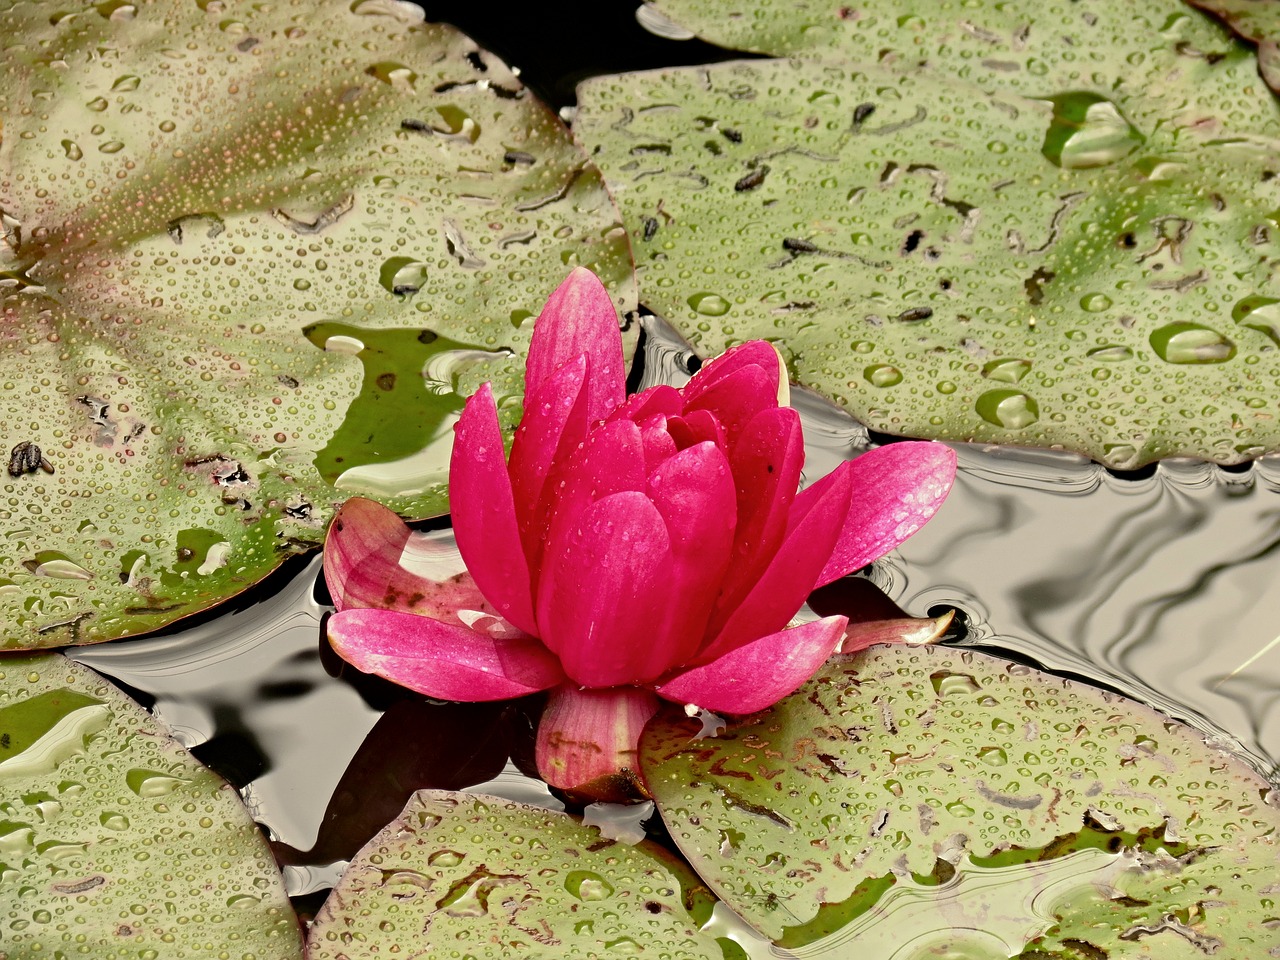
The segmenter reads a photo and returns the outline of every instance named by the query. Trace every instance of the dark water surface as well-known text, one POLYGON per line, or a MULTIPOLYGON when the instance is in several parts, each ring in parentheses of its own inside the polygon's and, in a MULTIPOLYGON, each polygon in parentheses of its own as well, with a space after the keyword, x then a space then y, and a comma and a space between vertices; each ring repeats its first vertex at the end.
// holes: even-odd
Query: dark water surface
MULTIPOLYGON (((961 474, 946 507, 922 532, 864 574, 913 616, 953 606, 963 614, 960 642, 1011 651, 1045 666, 1119 689, 1220 737, 1274 776, 1280 758, 1280 457, 1233 470, 1176 460, 1124 477, 1070 454, 959 446, 961 474)), ((414 786, 461 787, 558 807, 542 784, 525 776, 538 702, 509 705, 436 705, 346 670, 323 645, 324 591, 316 588, 319 560, 290 566, 220 614, 160 636, 72 650, 69 655, 134 689, 199 757, 240 787, 254 814, 274 838, 291 894, 302 896, 328 888, 365 838, 392 818, 414 786)), ((636 26, 632 4, 565 3, 498 15, 484 5, 425 3, 428 18, 453 21, 489 49, 523 69, 523 79, 555 108, 571 105, 573 84, 588 75, 738 57, 696 41, 662 41, 636 26)), ((791 399, 805 417, 808 482, 877 441, 851 419, 798 390, 791 399)), ((648 320, 643 382, 683 382, 692 354, 648 320)))

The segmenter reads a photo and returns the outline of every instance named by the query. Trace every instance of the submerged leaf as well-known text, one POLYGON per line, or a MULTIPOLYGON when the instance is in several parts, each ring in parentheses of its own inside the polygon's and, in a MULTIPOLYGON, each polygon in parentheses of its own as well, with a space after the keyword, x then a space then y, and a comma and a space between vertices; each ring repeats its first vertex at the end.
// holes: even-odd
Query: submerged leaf
POLYGON ((626 240, 598 174, 548 109, 537 103, 505 66, 450 27, 424 24, 416 7, 390 0, 305 5, 167 1, 76 6, 0 0, 0 42, 5 66, 0 147, 0 414, 12 459, 0 482, 0 646, 45 646, 102 640, 149 630, 211 605, 260 580, 289 553, 316 547, 333 504, 354 492, 374 496, 417 516, 443 512, 451 428, 464 397, 486 378, 514 396, 531 317, 569 264, 592 264, 625 306, 634 302, 626 240))
POLYGON ((1273 169, 1280 128, 1274 98, 1257 77, 1253 55, 1218 25, 1180 3, 956 3, 908 0, 857 7, 769 2, 660 0, 661 10, 710 39, 744 49, 816 59, 743 62, 597 78, 581 85, 575 133, 604 171, 631 232, 644 302, 710 355, 742 339, 769 338, 783 351, 793 378, 832 397, 873 429, 912 436, 1066 447, 1122 469, 1178 454, 1232 464, 1280 447, 1273 386, 1280 377, 1280 331, 1261 300, 1274 299, 1271 263, 1280 251, 1280 184, 1273 169))
POLYGON ((302 957, 301 935, 266 843, 233 789, 191 757, 146 711, 88 669, 55 654, 0 660, 0 902, 5 904, 3 947, 12 956, 144 956, 162 960, 208 955, 210 944, 235 945, 235 955, 250 960, 285 960, 302 957))
POLYGON ((977 653, 953 649, 888 646, 834 660, 799 692, 751 720, 734 723, 716 739, 698 739, 698 721, 654 721, 641 742, 641 770, 674 840, 709 886, 738 913, 781 946, 834 956, 851 949, 868 956, 951 956, 1260 958, 1279 948, 1272 894, 1280 862, 1280 806, 1275 789, 1234 756, 1216 749, 1191 729, 1115 695, 977 653))
POLYGON ((421 791, 412 797, 402 813, 358 854, 310 928, 308 947, 311 960, 358 960, 412 948, 414 955, 443 957, 459 951, 473 958, 576 958, 642 955, 651 950, 690 960, 722 957, 715 941, 697 928, 709 918, 712 900, 694 875, 668 853, 650 844, 631 846, 607 839, 569 816, 487 796, 421 791))

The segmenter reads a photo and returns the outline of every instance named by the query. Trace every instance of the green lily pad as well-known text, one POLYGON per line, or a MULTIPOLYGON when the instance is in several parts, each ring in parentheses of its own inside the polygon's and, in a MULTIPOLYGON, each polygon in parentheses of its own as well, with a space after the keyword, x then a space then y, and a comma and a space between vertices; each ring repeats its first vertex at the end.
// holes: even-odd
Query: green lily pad
POLYGON ((307 939, 310 960, 351 960, 389 955, 397 948, 415 956, 489 958, 553 958, 662 955, 685 958, 720 958, 725 954, 714 939, 697 928, 709 919, 713 901, 697 878, 668 853, 646 842, 634 847, 607 839, 569 816, 491 797, 424 789, 413 795, 402 814, 360 851, 318 914, 307 939))
POLYGON ((82 5, 0 0, 0 40, 6 72, 0 90, 0 420, 12 458, 0 479, 0 647, 36 647, 103 640, 149 630, 211 605, 259 580, 291 552, 316 546, 334 502, 362 492, 417 517, 443 512, 451 427, 463 397, 485 379, 494 379, 512 420, 531 317, 574 264, 591 265, 629 308, 635 299, 626 237, 596 169, 505 66, 450 27, 423 24, 417 7, 391 0, 297 6, 212 0, 82 5))
POLYGON ((631 233, 644 302, 711 355, 736 341, 764 337, 780 345, 795 379, 824 393, 878 431, 924 437, 1066 447, 1122 469, 1176 454, 1232 464, 1280 447, 1274 384, 1280 376, 1280 327, 1264 304, 1278 298, 1271 263, 1280 252, 1280 183, 1274 163, 1280 130, 1276 100, 1256 76, 1253 55, 1215 23, 1179 4, 883 4, 870 12, 817 5, 712 3, 682 12, 664 1, 662 10, 719 42, 828 60, 746 62, 600 78, 582 84, 574 133, 605 172, 631 233))
POLYGON ((1274 4, 1257 2, 1253 0, 1186 0, 1192 5, 1220 18, 1241 37, 1257 45, 1259 73, 1274 92, 1280 93, 1280 44, 1276 43, 1280 35, 1280 12, 1274 4))
POLYGON ((650 724, 641 743, 643 774, 674 840, 709 886, 751 925, 802 956, 1009 957, 1064 960, 1100 957, 1258 958, 1280 949, 1274 889, 1280 873, 1280 795, 1238 758, 1206 743, 1200 733, 1116 695, 981 654, 956 649, 883 646, 831 662, 805 687, 767 712, 737 723, 716 739, 696 739, 698 723, 667 719, 650 724))
POLYGON ((265 841, 232 788, 193 759, 145 710, 86 668, 55 654, 0 659, 0 929, 4 930, 0 956, 22 957, 93 956, 161 960, 217 956, 219 949, 244 960, 285 960, 302 957, 301 934, 265 841))

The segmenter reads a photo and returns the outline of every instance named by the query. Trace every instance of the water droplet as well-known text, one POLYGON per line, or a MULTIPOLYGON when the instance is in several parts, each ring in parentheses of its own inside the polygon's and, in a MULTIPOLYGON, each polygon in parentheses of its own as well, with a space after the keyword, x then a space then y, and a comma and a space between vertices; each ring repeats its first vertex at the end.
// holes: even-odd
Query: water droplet
POLYGON ((956 696, 963 696, 978 692, 982 689, 972 675, 955 673, 950 671, 940 671, 931 675, 930 679, 934 690, 940 697, 945 698, 956 696))
POLYGON ((982 394, 975 403, 976 410, 983 419, 995 425, 1010 429, 1021 429, 1039 420, 1038 405, 1032 397, 1018 391, 1007 389, 996 389, 982 394))
POLYGON ((130 92, 136 90, 139 86, 141 81, 139 77, 135 75, 123 75, 116 79, 111 88, 114 92, 130 92))
POLYGON ((1094 348, 1088 351, 1086 355, 1091 360, 1108 363, 1126 361, 1133 358, 1133 351, 1129 347, 1121 345, 1109 345, 1094 348))
POLYGON ((894 386, 902 382, 903 376, 902 371, 893 366, 885 364, 869 365, 864 371, 864 378, 873 385, 881 388, 894 386))
POLYGON ((1276 344, 1280 346, 1280 299, 1256 295, 1244 298, 1233 306, 1232 317, 1239 324, 1265 334, 1276 344))
POLYGON ((978 754, 978 759, 984 763, 993 766, 1002 766, 1008 763, 1007 753, 1002 748, 996 747, 987 747, 980 750, 978 754))
POLYGON ((1145 142, 1145 137, 1124 118, 1112 102, 1096 94, 1087 92, 1073 92, 1044 98, 1053 105, 1053 114, 1042 148, 1044 156, 1058 166, 1071 169, 1099 167, 1119 161, 1145 142))
POLYGON ((601 876, 592 871, 571 871, 566 878, 564 884, 567 891, 574 896, 583 901, 599 901, 607 899, 614 894, 614 888, 601 876))
POLYGON ((186 779, 139 768, 134 768, 127 771, 125 777, 126 783, 131 790, 140 797, 151 798, 169 795, 182 785, 191 782, 186 779))
POLYGON ((1165 362, 1181 364, 1218 363, 1231 359, 1236 353, 1235 345, 1215 330, 1195 323, 1187 322, 1175 322, 1164 326, 1152 332, 1149 339, 1154 351, 1165 362))
POLYGON ((989 379, 1010 383, 1018 383, 1032 369, 1032 362, 1020 359, 1009 358, 990 361, 983 367, 983 376, 989 379))
POLYGON ((82 159, 83 153, 79 146, 73 141, 69 139, 65 139, 61 141, 61 145, 67 158, 76 161, 82 159))
POLYGON ((1112 306, 1113 302, 1109 297, 1101 293, 1090 293, 1081 298, 1080 303, 1081 307, 1087 312, 1094 313, 1104 312, 1112 306))
POLYGON ((465 854, 457 851, 447 849, 434 852, 428 858, 428 863, 433 866, 445 868, 455 867, 461 864, 465 858, 465 854))
POLYGON ((92 573, 63 553, 52 550, 45 550, 37 553, 33 559, 23 562, 26 569, 39 576, 57 579, 80 580, 90 580, 94 578, 92 573))
POLYGON ((415 294, 427 284, 427 269, 425 264, 408 257, 394 257, 385 261, 380 269, 379 282, 389 292, 402 296, 415 294))
POLYGON ((731 308, 729 301, 717 294, 702 292, 690 296, 687 301, 694 311, 701 315, 708 316, 721 316, 727 313, 731 308))
POLYGON ((414 84, 418 78, 417 74, 405 65, 394 62, 378 62, 365 69, 365 73, 403 93, 411 93, 415 92, 414 84))

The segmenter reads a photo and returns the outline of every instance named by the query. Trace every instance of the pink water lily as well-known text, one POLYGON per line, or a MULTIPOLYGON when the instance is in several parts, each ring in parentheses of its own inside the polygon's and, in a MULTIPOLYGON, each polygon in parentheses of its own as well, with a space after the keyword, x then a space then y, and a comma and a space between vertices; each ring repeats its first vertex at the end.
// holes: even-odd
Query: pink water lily
POLYGON ((329 620, 330 642, 347 662, 433 697, 477 702, 551 690, 538 733, 538 770, 553 785, 574 789, 632 770, 639 734, 662 698, 727 714, 748 714, 772 705, 804 683, 843 641, 848 620, 838 615, 786 629, 810 592, 886 554, 935 513, 954 481, 955 453, 941 443, 901 442, 871 450, 797 493, 804 453, 798 414, 778 401, 787 384, 776 350, 764 340, 743 343, 702 367, 683 390, 661 385, 627 398, 619 320, 607 293, 593 273, 577 268, 547 302, 535 325, 527 362, 524 416, 507 458, 492 390, 487 384, 469 398, 456 429, 450 480, 453 529, 467 572, 442 583, 413 571, 425 549, 392 512, 368 501, 349 500, 336 518, 325 548, 325 572, 339 612, 329 620))

